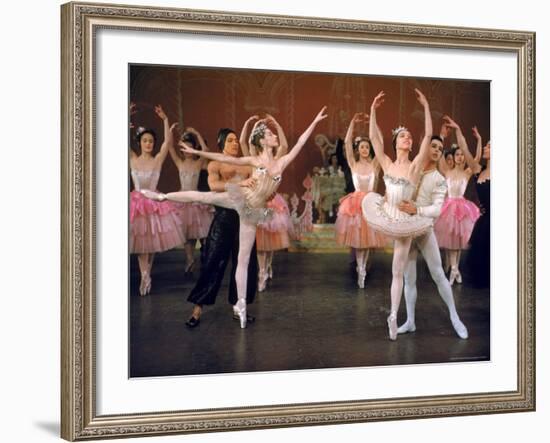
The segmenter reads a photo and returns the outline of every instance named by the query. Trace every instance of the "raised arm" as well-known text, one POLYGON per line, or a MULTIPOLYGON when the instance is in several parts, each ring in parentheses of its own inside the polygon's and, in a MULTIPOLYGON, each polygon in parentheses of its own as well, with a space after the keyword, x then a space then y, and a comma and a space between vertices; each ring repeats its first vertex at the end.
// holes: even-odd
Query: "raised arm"
MULTIPOLYGON (((255 115, 247 119, 244 124, 240 134, 240 147, 244 156, 249 156, 251 155, 249 143, 249 138, 247 135, 249 126, 253 120, 259 120, 259 116, 255 115)), ((255 149, 253 146, 254 152, 252 155, 255 155, 255 149)))
POLYGON ((164 139, 159 152, 155 157, 155 159, 161 166, 164 161, 168 153, 169 147, 173 142, 173 138, 169 120, 161 105, 157 105, 154 109, 157 116, 163 120, 164 135, 164 139))
POLYGON ((457 142, 459 147, 462 151, 465 157, 466 162, 474 174, 481 172, 481 167, 479 163, 474 158, 470 152, 465 138, 463 134, 459 125, 453 120, 448 116, 444 116, 443 119, 446 120, 450 127, 454 129, 456 134, 457 142))
POLYGON ((376 112, 384 100, 385 93, 382 90, 374 99, 371 106, 369 124, 369 137, 373 146, 375 156, 385 174, 392 162, 391 159, 385 154, 384 149, 383 138, 381 133, 377 124, 377 117, 376 112))
MULTIPOLYGON (((182 163, 182 159, 178 156, 174 143, 170 143, 168 146, 169 153, 171 157, 171 158, 178 169, 182 163)), ((172 140, 176 140, 173 134, 176 130, 178 126, 178 123, 173 123, 170 127, 170 131, 172 134, 172 140)))
POLYGON ((363 113, 356 113, 352 118, 348 127, 344 142, 344 146, 346 155, 346 160, 350 168, 353 169, 356 163, 353 151, 353 138, 355 123, 361 121, 363 113))
POLYGON ((266 114, 267 120, 273 122, 276 129, 279 142, 279 146, 276 152, 275 157, 276 159, 280 158, 288 152, 288 143, 284 132, 281 126, 275 118, 271 114, 266 114))
POLYGON ((201 156, 201 157, 216 161, 239 166, 258 166, 258 161, 256 157, 249 156, 245 157, 234 157, 219 153, 207 152, 202 151, 194 149, 185 144, 184 142, 180 141, 178 144, 182 152, 195 155, 201 156))
POLYGON ((425 126, 423 139, 421 143, 419 152, 413 161, 411 167, 414 172, 420 172, 424 166, 429 153, 429 150, 433 133, 433 127, 431 114, 429 104, 426 98, 422 92, 415 88, 415 92, 417 96, 417 99, 424 109, 425 126))
MULTIPOLYGON (((132 116, 136 114, 138 112, 137 109, 137 105, 133 102, 131 102, 129 108, 129 128, 132 133, 135 127, 135 126, 132 121, 132 116)), ((138 157, 134 150, 133 150, 130 145, 129 149, 129 153, 130 161, 134 160, 138 157)), ((132 141, 132 136, 131 139, 132 141)))
POLYGON ((474 136, 476 139, 476 153, 474 159, 478 164, 481 161, 482 151, 482 140, 481 135, 480 135, 476 126, 475 125, 472 129, 474 136))
POLYGON ((283 170, 294 160, 301 150, 312 133, 314 129, 318 123, 326 118, 328 114, 325 114, 326 106, 324 106, 321 110, 316 116, 310 125, 299 138, 297 142, 287 155, 282 156, 280 160, 282 161, 281 170, 283 170))

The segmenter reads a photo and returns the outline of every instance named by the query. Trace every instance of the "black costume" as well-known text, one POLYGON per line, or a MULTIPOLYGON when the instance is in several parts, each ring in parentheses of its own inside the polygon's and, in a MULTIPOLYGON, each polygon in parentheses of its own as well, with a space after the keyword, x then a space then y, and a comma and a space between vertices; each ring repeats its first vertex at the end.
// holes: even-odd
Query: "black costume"
MULTIPOLYGON (((192 303, 199 305, 210 305, 214 303, 223 279, 226 267, 231 255, 232 265, 229 288, 229 303, 235 305, 238 299, 235 277, 238 259, 239 239, 239 215, 235 210, 223 208, 216 206, 214 218, 212 222, 204 245, 201 250, 201 268, 198 280, 187 300, 192 303)), ((246 302, 250 305, 254 300, 257 288, 258 263, 255 243, 252 249, 248 268, 247 291, 246 302)))

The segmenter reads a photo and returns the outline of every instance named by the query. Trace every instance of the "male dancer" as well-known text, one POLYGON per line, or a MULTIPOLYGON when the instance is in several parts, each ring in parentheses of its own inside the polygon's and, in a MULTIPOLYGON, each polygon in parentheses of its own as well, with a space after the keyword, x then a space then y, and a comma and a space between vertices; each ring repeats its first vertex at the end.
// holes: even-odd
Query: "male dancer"
MULTIPOLYGON (((458 316, 455 305, 451 287, 443 271, 439 249, 434 232, 430 230, 429 232, 415 239, 412 244, 410 250, 404 276, 404 292, 406 303, 407 321, 397 329, 399 334, 415 331, 415 308, 417 296, 416 281, 416 262, 419 249, 428 266, 432 279, 436 284, 440 295, 448 308, 452 324, 458 336, 463 339, 469 338, 467 329, 458 316)), ((442 138, 434 135, 431 140, 429 160, 427 160, 417 192, 416 202, 403 201, 398 209, 411 215, 416 213, 436 219, 440 214, 447 188, 444 177, 437 171, 437 166, 442 154, 443 146, 442 138)))
MULTIPOLYGON (((229 303, 234 307, 233 318, 238 320, 239 316, 235 312, 235 305, 238 301, 235 277, 237 262, 239 235, 239 216, 235 210, 216 206, 214 219, 211 224, 205 244, 201 252, 201 268, 198 280, 187 300, 194 304, 192 315, 186 323, 189 328, 193 328, 199 325, 202 312, 202 306, 214 304, 223 278, 228 261, 231 255, 232 265, 229 288, 229 303)), ((241 182, 241 186, 253 186, 254 180, 250 178, 252 170, 249 166, 237 166, 215 161, 211 161, 208 166, 208 184, 212 192, 225 192, 225 185, 229 182, 241 182)), ((217 144, 224 154, 235 157, 239 157, 239 141, 235 132, 230 129, 224 128, 219 131, 218 135, 217 144)), ((249 262, 247 286, 247 306, 254 301, 257 287, 258 266, 256 248, 254 244, 249 262)), ((254 317, 247 315, 247 322, 254 322, 254 317)))

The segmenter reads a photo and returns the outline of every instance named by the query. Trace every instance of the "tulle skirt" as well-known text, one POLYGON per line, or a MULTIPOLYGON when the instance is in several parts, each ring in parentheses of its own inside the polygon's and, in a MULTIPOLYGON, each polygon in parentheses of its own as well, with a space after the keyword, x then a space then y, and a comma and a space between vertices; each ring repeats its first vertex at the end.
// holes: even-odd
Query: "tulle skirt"
POLYGON ((160 252, 168 250, 180 245, 185 242, 185 238, 182 232, 182 223, 178 214, 178 210, 171 202, 158 202, 147 198, 138 191, 133 190, 130 195, 130 236, 129 247, 130 253, 142 254, 160 252))
POLYGON ((184 203, 173 203, 178 210, 179 217, 182 223, 182 236, 188 240, 199 239, 207 237, 211 222, 212 222, 214 214, 214 209, 211 205, 195 202, 186 202, 184 203))
POLYGON ((267 203, 267 208, 272 210, 272 216, 270 220, 266 222, 258 224, 256 236, 256 245, 258 251, 275 251, 288 248, 290 244, 290 236, 293 231, 293 225, 290 216, 290 212, 287 203, 280 194, 276 194, 274 198, 267 203))
POLYGON ((367 193, 360 191, 355 191, 340 199, 340 202, 335 226, 336 236, 336 241, 338 244, 358 249, 380 248, 386 246, 389 240, 386 236, 379 232, 369 226, 363 217, 362 212, 361 204, 367 193))
POLYGON ((253 208, 249 207, 246 201, 246 197, 243 191, 243 187, 236 183, 226 183, 226 189, 232 202, 234 205, 234 209, 238 212, 240 221, 250 224, 257 224, 269 222, 271 219, 273 214, 273 210, 267 207, 253 208))
POLYGON ((442 248, 458 250, 467 248, 474 226, 480 215, 479 208, 472 202, 462 197, 457 198, 447 198, 444 203, 440 215, 435 224, 434 229, 438 244, 442 248))
POLYGON ((397 217, 391 213, 397 211, 389 205, 381 195, 374 192, 369 192, 363 199, 361 204, 363 215, 368 225, 375 230, 389 237, 395 238, 418 237, 428 232, 433 227, 433 221, 431 218, 418 215, 411 215, 398 211, 397 217))

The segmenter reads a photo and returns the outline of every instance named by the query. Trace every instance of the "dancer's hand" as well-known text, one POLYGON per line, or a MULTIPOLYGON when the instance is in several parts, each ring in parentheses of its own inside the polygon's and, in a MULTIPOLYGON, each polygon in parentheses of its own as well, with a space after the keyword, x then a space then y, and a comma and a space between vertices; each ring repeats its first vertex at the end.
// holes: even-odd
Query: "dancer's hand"
POLYGON ((145 196, 146 198, 157 201, 163 201, 167 199, 167 198, 166 194, 156 192, 148 190, 140 190, 141 194, 145 196))
POLYGON ((195 154, 200 151, 198 151, 192 148, 188 145, 182 141, 181 140, 178 142, 178 146, 180 146, 180 151, 183 153, 191 154, 195 154))
POLYGON ((161 105, 156 105, 154 108, 155 113, 163 120, 165 120, 168 118, 161 105))
POLYGON ((369 115, 363 112, 359 112, 354 115, 353 120, 355 122, 361 122, 363 121, 368 123, 369 119, 369 115))
POLYGON ((416 94, 418 100, 423 107, 428 106, 428 102, 425 96, 419 89, 415 88, 414 90, 416 94))
POLYGON ((443 122, 440 131, 440 137, 444 139, 448 138, 450 134, 451 128, 446 122, 443 122))
POLYGON ((410 215, 414 215, 417 214, 417 208, 415 204, 415 203, 409 200, 404 200, 399 203, 398 208, 401 211, 406 213, 410 215))
POLYGON ((443 118, 446 122, 449 127, 455 129, 460 129, 459 125, 447 115, 444 115, 443 118))
POLYGON ((374 99, 371 106, 371 109, 376 109, 381 106, 385 99, 385 93, 382 91, 379 92, 379 93, 374 99))
POLYGON ((177 122, 173 123, 170 127, 170 132, 174 133, 177 132, 178 128, 179 128, 179 124, 177 122))
POLYGON ((256 185, 256 179, 252 177, 251 177, 247 179, 246 179, 239 183, 239 184, 241 187, 245 187, 251 189, 253 189, 256 185))
POLYGON ((328 115, 329 114, 325 114, 327 107, 328 106, 324 106, 317 115, 314 120, 315 123, 317 123, 325 119, 328 115))
POLYGON ((478 131, 477 126, 474 126, 472 129, 473 134, 477 141, 481 140, 481 136, 478 131))

